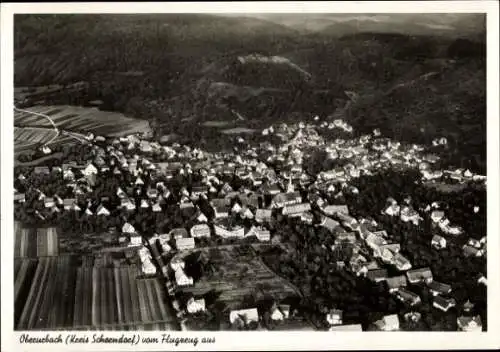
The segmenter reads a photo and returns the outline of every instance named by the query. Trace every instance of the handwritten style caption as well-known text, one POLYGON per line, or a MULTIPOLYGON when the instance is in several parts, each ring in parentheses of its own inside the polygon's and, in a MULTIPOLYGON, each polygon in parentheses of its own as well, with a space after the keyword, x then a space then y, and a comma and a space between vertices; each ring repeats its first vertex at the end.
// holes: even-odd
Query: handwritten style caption
POLYGON ((103 333, 87 334, 48 334, 42 335, 36 335, 24 334, 20 335, 19 340, 20 344, 63 344, 67 345, 78 344, 127 344, 135 346, 141 344, 166 344, 174 346, 185 345, 191 345, 195 347, 199 344, 211 344, 215 343, 215 337, 185 337, 168 334, 160 334, 156 336, 142 336, 136 333, 122 334, 118 337, 114 336, 107 336, 103 333))

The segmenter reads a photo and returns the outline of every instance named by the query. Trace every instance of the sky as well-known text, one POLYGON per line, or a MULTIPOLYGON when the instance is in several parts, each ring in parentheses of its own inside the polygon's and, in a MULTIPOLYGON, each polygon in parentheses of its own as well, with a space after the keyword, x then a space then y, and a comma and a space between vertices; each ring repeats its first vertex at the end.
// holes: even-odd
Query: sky
MULTIPOLYGON (((438 14, 418 13, 407 13, 401 14, 389 13, 367 14, 358 13, 352 14, 289 14, 267 13, 262 14, 254 13, 245 13, 244 17, 254 17, 291 27, 298 30, 319 31, 326 27, 336 23, 338 24, 349 21, 358 21, 361 23, 398 24, 400 26, 406 24, 418 25, 439 31, 443 31, 480 30, 484 29, 484 20, 485 16, 481 14, 455 13, 442 13, 438 14)), ((242 16, 242 14, 223 14, 232 17, 242 16)))

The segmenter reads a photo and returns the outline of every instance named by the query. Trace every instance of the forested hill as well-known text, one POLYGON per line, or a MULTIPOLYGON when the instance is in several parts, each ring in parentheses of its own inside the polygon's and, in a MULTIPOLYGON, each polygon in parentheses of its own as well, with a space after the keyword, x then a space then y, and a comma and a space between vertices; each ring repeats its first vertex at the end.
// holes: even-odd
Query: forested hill
POLYGON ((334 31, 331 26, 319 32, 304 32, 270 20, 247 17, 230 17, 196 14, 158 14, 150 15, 15 15, 15 85, 20 86, 62 84, 83 81, 91 83, 82 98, 103 100, 102 108, 122 112, 140 118, 155 119, 155 131, 170 133, 183 120, 196 124, 206 120, 234 119, 233 111, 264 124, 281 120, 293 115, 306 120, 318 114, 323 117, 339 114, 350 121, 356 128, 381 126, 390 137, 414 140, 430 139, 442 134, 452 141, 451 150, 473 167, 483 169, 485 161, 485 34, 475 27, 464 27, 465 36, 394 33, 383 33, 378 30, 354 33, 334 31), (344 91, 353 91, 360 99, 346 111, 341 111, 349 100, 344 91), (238 60, 249 55, 259 55, 268 59, 259 62, 238 60), (428 79, 419 79, 433 73, 440 73, 428 79))

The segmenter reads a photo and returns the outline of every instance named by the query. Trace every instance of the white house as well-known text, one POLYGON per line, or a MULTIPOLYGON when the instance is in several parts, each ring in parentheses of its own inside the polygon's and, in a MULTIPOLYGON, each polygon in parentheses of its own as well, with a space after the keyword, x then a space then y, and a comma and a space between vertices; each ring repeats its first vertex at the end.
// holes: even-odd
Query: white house
POLYGON ((96 211, 96 215, 101 215, 108 216, 110 215, 110 211, 105 207, 101 204, 102 205, 99 205, 96 211))
POLYGON ((192 277, 188 277, 182 269, 180 269, 175 271, 175 276, 176 284, 180 287, 190 286, 193 285, 194 282, 192 277))
POLYGON ((443 237, 438 235, 434 235, 431 241, 431 243, 432 247, 438 250, 445 248, 446 248, 446 239, 443 237))
POLYGON ((135 233, 136 231, 134 227, 129 223, 128 222, 124 224, 122 228, 122 232, 125 233, 135 233))
POLYGON ((457 323, 458 329, 459 331, 470 332, 481 332, 482 330, 482 324, 480 315, 476 315, 478 316, 461 316, 457 318, 457 323))
POLYGON ((397 314, 393 314, 391 315, 387 315, 382 318, 378 323, 377 325, 384 331, 395 331, 399 330, 399 318, 397 314))
POLYGON ((98 173, 98 169, 91 163, 90 162, 82 172, 86 177, 88 177, 92 175, 96 175, 98 173))
POLYGON ((282 321, 289 318, 290 310, 290 306, 288 305, 277 305, 279 306, 274 306, 271 310, 271 319, 274 321, 282 321))
POLYGON ((195 243, 194 238, 190 237, 186 237, 188 238, 177 238, 175 241, 177 249, 180 251, 192 249, 195 247, 195 243))
POLYGON ((170 262, 170 267, 171 267, 173 271, 177 271, 183 269, 186 265, 182 259, 179 257, 177 256, 173 258, 172 259, 170 262))
POLYGON ((192 314, 194 313, 201 312, 205 311, 206 307, 205 306, 205 301, 202 297, 202 299, 195 300, 192 296, 187 303, 186 308, 187 312, 192 314))
POLYGON ((235 310, 230 312, 230 323, 233 324, 238 320, 244 323, 249 324, 250 322, 254 322, 258 323, 259 318, 257 308, 253 308, 249 309, 235 310))
POLYGON ((331 325, 340 325, 342 324, 343 310, 333 309, 328 313, 327 312, 326 318, 327 322, 331 325))
POLYGON ((140 235, 136 234, 130 234, 130 241, 129 246, 138 246, 142 245, 142 237, 140 235))
POLYGON ((191 237, 195 238, 204 237, 210 237, 210 229, 208 225, 206 224, 199 224, 195 225, 190 229, 191 237))

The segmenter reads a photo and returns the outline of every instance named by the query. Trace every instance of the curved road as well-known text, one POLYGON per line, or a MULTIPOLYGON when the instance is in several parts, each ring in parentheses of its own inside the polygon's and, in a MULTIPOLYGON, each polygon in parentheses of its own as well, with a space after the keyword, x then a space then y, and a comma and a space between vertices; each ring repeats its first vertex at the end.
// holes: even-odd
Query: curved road
POLYGON ((49 120, 49 121, 53 127, 56 133, 54 137, 52 138, 47 142, 43 145, 47 145, 53 142, 60 134, 60 132, 58 128, 52 119, 47 115, 31 111, 17 108, 18 107, 14 107, 14 111, 20 112, 23 113, 28 113, 37 116, 43 117, 49 120))
MULTIPOLYGON (((86 139, 84 135, 74 132, 60 130, 50 116, 41 113, 35 112, 28 110, 20 109, 16 107, 14 107, 14 111, 31 114, 33 115, 42 117, 47 119, 53 127, 53 128, 56 133, 54 137, 44 144, 44 146, 51 144, 52 142, 62 134, 73 138, 77 140, 82 143, 86 142, 86 139)), ((24 128, 45 128, 43 127, 21 127, 24 128)))

